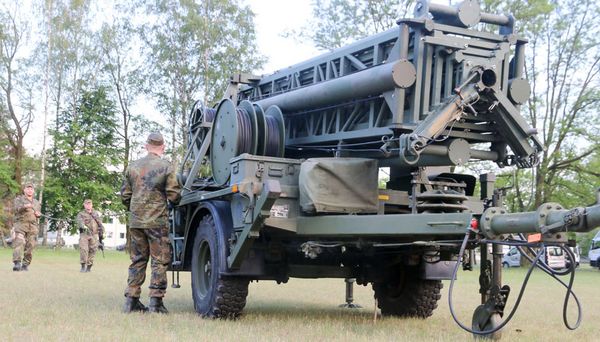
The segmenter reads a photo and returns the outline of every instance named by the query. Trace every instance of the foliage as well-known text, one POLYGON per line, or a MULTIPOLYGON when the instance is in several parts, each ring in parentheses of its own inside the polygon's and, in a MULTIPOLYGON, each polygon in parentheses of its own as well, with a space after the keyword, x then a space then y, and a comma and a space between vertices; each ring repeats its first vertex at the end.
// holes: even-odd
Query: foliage
POLYGON ((57 117, 64 108, 75 108, 79 100, 80 90, 87 85, 93 85, 97 78, 99 66, 99 52, 92 39, 92 32, 89 24, 93 14, 90 0, 58 0, 56 1, 45 2, 43 11, 49 22, 48 35, 46 45, 41 47, 41 51, 45 52, 48 60, 44 62, 49 64, 50 76, 49 80, 57 117))
POLYGON ((140 96, 142 91, 141 68, 141 61, 130 57, 139 52, 139 48, 131 38, 135 33, 135 29, 130 20, 132 13, 126 6, 117 6, 112 10, 121 15, 115 17, 113 22, 103 24, 97 38, 102 52, 102 70, 111 86, 120 114, 120 124, 117 132, 124 144, 122 160, 122 167, 123 173, 127 169, 135 143, 136 130, 132 129, 135 122, 146 120, 142 116, 133 112, 132 108, 135 100, 140 96))
POLYGON ((9 160, 12 165, 12 173, 11 177, 19 186, 22 182, 23 170, 23 160, 26 153, 23 143, 26 135, 29 130, 34 118, 32 101, 34 88, 36 83, 32 68, 28 68, 30 62, 25 57, 21 57, 23 47, 28 38, 28 23, 18 6, 1 6, 0 11, 0 125, 1 138, 10 148, 6 151, 10 157, 9 160))
POLYGON ((293 37, 301 41, 307 39, 313 42, 316 47, 323 50, 332 50, 343 46, 351 42, 394 27, 397 19, 405 17, 415 1, 411 0, 386 0, 382 1, 372 0, 314 0, 312 3, 313 17, 307 25, 298 30, 285 33, 286 37, 293 37))
POLYGON ((14 180, 13 175, 14 170, 12 166, 9 162, 9 156, 6 139, 2 137, 2 135, 0 132, 0 198, 3 198, 17 192, 20 185, 14 180))
MULTIPOLYGON (((64 111, 60 115, 56 130, 51 131, 55 146, 49 157, 48 174, 45 191, 44 205, 46 214, 55 218, 72 220, 82 208, 84 198, 90 198, 96 203, 95 208, 102 210, 111 209, 115 211, 122 209, 117 194, 120 184, 120 174, 114 167, 120 160, 121 147, 116 132, 116 117, 114 104, 107 96, 107 89, 103 87, 82 92, 76 108, 64 111)), ((56 221, 52 221, 52 228, 56 228, 56 221)), ((73 230, 74 226, 69 227, 73 230)))
POLYGON ((147 92, 156 99, 159 108, 168 121, 171 129, 171 139, 173 147, 186 146, 188 137, 187 118, 195 100, 199 98, 206 103, 212 103, 221 98, 231 75, 242 72, 249 72, 263 64, 256 47, 253 21, 254 15, 247 5, 241 5, 239 0, 181 1, 160 0, 145 4, 148 21, 138 30, 148 49, 147 57, 148 85, 147 92))
POLYGON ((522 32, 529 40, 529 50, 526 54, 526 75, 532 86, 532 95, 529 101, 523 108, 525 115, 538 131, 545 149, 541 154, 540 163, 532 170, 518 170, 512 194, 508 196, 511 209, 521 211, 535 208, 542 203, 551 201, 560 203, 567 207, 595 202, 595 191, 600 179, 600 173, 595 171, 599 165, 598 156, 599 141, 597 134, 600 122, 596 114, 600 107, 600 42, 599 29, 589 18, 600 15, 600 5, 592 1, 584 1, 575 6, 565 1, 540 1, 533 1, 531 6, 525 6, 520 1, 485 1, 488 5, 495 4, 513 13, 525 24, 521 26, 522 32))
POLYGON ((19 186, 13 178, 13 169, 8 160, 9 158, 6 146, 8 146, 6 139, 2 137, 2 133, 0 131, 0 232, 7 234, 9 230, 10 208, 10 200, 12 199, 12 195, 18 192, 19 186))

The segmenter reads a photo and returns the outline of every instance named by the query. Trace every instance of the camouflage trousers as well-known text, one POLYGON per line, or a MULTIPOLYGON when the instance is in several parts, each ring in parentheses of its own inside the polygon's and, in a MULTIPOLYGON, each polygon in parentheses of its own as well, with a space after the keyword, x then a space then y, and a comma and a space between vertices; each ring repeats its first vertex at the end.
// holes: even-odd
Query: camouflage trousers
POLYGON ((130 250, 131 265, 129 266, 128 281, 128 285, 125 291, 125 296, 132 297, 140 297, 141 291, 141 286, 144 282, 146 277, 146 268, 149 258, 151 258, 151 279, 149 287, 149 297, 164 297, 167 286, 167 269, 171 259, 170 244, 168 237, 168 228, 156 228, 148 229, 130 228, 131 241, 130 250))
POLYGON ((93 234, 81 233, 79 241, 80 257, 80 263, 91 266, 93 265, 95 256, 98 246, 98 242, 97 235, 93 234))
POLYGON ((20 262, 24 265, 28 265, 31 263, 33 250, 35 247, 37 240, 37 231, 29 231, 25 232, 19 231, 15 233, 15 238, 13 242, 13 262, 20 262))

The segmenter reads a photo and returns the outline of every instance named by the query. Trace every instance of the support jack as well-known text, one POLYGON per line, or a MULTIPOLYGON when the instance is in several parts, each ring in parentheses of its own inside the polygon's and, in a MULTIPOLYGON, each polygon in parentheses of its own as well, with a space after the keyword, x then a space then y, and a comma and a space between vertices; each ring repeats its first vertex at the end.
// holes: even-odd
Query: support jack
POLYGON ((346 303, 344 304, 339 305, 339 307, 345 308, 356 309, 362 308, 362 306, 357 304, 352 303, 354 300, 353 295, 353 284, 355 283, 355 279, 353 278, 347 278, 345 279, 346 287, 346 303))

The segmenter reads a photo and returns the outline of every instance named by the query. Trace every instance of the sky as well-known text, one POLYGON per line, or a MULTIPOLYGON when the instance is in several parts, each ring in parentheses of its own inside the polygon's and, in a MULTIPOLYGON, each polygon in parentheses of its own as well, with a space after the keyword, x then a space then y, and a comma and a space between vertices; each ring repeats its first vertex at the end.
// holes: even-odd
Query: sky
POLYGON ((269 59, 262 70, 256 71, 261 74, 271 73, 275 71, 311 58, 321 53, 312 44, 308 43, 301 44, 292 38, 285 38, 281 36, 281 33, 287 30, 298 29, 304 25, 312 16, 311 5, 310 7, 311 0, 296 0, 292 1, 272 0, 247 0, 256 16, 254 21, 256 26, 257 40, 259 50, 269 59))

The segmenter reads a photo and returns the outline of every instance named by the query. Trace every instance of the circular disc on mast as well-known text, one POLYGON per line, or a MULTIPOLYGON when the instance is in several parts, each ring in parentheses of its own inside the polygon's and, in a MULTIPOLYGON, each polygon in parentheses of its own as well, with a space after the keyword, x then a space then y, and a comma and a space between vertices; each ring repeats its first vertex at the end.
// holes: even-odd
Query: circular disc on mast
POLYGON ((235 104, 230 99, 224 99, 219 103, 213 123, 211 139, 210 158, 212 173, 215 183, 220 186, 226 185, 230 176, 230 160, 239 154, 237 150, 239 135, 239 126, 235 104))

